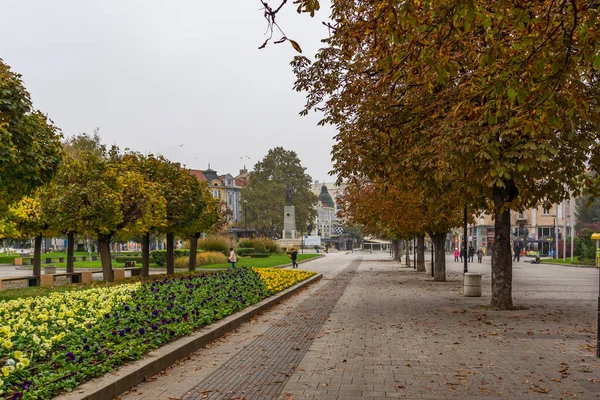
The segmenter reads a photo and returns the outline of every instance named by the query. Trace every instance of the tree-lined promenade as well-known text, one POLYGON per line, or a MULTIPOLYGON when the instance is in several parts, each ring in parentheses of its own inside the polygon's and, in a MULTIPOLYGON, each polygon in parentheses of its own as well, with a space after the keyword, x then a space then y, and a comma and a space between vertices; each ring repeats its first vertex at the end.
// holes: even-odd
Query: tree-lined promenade
MULTIPOLYGON (((297 77, 296 90, 308 93, 303 115, 314 109, 324 112, 323 124, 333 124, 339 131, 333 151, 334 169, 340 180, 348 180, 350 188, 345 209, 346 217, 395 239, 429 234, 440 255, 448 227, 457 226, 465 206, 471 216, 484 212, 492 214, 496 223, 492 261, 492 308, 512 309, 512 267, 510 237, 510 213, 541 204, 547 206, 572 196, 599 194, 600 143, 599 72, 600 66, 598 5, 596 1, 517 2, 461 1, 381 1, 372 3, 332 0, 329 36, 313 61, 298 55, 291 64, 297 77), (380 200, 381 210, 374 210, 373 198, 380 200)), ((319 1, 301 0, 297 2, 298 11, 313 14, 319 9, 319 1)), ((266 7, 265 16, 275 27, 275 17, 281 6, 266 7)), ((436 279, 443 280, 443 259, 436 261, 436 279)))

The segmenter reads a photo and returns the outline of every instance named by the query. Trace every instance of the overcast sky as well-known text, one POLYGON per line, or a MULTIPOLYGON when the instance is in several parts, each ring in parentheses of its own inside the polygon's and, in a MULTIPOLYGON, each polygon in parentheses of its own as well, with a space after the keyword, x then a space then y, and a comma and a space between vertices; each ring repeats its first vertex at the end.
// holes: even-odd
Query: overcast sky
MULTIPOLYGON (((262 50, 256 49, 263 43, 266 25, 259 0, 114 0, 92 1, 70 0, 4 0, 0 17, 0 57, 16 71, 20 73, 36 107, 48 115, 67 137, 82 132, 90 133, 99 126, 102 142, 142 152, 160 154, 194 169, 206 169, 209 163, 219 173, 231 173, 235 176, 245 164, 249 169, 264 157, 269 149, 278 146, 297 152, 302 163, 314 180, 334 180, 326 174, 331 170, 330 152, 335 132, 333 128, 315 126, 320 117, 315 114, 305 117, 297 115, 305 101, 304 95, 292 90, 294 79, 289 63, 295 54, 290 44, 270 45, 262 50)), ((313 18, 297 15, 291 0, 278 20, 287 36, 299 42, 308 57, 314 55, 327 31, 321 23, 329 14, 323 9, 313 18)))

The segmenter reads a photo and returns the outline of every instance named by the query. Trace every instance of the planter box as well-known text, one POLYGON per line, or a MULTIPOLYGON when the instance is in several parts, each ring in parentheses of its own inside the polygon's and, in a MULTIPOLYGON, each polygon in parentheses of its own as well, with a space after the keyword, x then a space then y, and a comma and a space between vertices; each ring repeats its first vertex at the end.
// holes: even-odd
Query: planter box
POLYGON ((56 267, 54 266, 44 266, 44 274, 55 274, 56 272, 56 267))

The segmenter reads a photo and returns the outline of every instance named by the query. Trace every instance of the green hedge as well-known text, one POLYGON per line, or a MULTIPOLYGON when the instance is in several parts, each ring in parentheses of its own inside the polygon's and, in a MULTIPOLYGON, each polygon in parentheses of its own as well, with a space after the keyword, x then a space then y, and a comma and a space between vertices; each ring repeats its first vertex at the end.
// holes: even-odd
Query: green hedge
MULTIPOLYGON (((155 250, 151 252, 151 257, 155 264, 163 268, 166 264, 166 258, 167 250, 155 250)), ((189 256, 190 252, 188 249, 174 249, 174 258, 177 258, 185 256, 189 256)))
POLYGON ((251 255, 252 254, 256 251, 255 250, 254 248, 239 248, 235 250, 235 252, 236 254, 242 257, 251 255))

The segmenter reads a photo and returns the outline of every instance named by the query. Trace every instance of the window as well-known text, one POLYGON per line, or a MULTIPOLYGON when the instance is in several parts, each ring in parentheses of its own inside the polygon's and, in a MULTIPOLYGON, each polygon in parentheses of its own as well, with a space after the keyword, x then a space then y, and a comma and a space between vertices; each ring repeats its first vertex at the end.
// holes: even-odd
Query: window
POLYGON ((545 208, 544 206, 543 211, 543 215, 550 215, 550 210, 549 208, 545 208))
POLYGON ((212 190, 212 197, 215 198, 220 198, 220 191, 218 190, 212 190))

